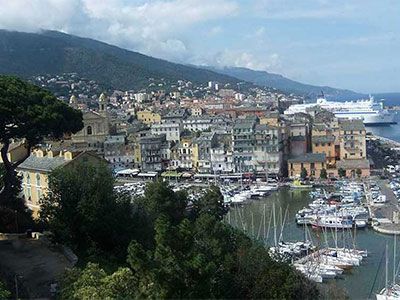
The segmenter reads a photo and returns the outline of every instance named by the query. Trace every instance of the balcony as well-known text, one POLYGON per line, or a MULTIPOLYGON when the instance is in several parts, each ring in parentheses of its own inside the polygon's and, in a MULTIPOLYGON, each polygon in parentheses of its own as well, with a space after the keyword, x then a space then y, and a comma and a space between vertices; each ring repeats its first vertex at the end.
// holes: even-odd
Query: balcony
POLYGON ((360 146, 361 145, 355 144, 345 143, 343 147, 347 150, 359 150, 360 146))

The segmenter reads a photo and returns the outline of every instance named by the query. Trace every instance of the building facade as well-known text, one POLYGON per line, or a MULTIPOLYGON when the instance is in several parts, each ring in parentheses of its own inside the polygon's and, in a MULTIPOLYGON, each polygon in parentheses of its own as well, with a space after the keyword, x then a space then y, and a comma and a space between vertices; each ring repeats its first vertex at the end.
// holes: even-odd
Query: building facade
POLYGON ((291 156, 288 160, 288 169, 290 178, 300 178, 303 168, 307 171, 307 176, 316 178, 320 178, 321 172, 322 169, 326 168, 326 158, 325 154, 320 154, 308 153, 303 155, 291 156))
POLYGON ((22 189, 26 205, 32 212, 34 217, 37 217, 40 210, 40 199, 48 193, 49 191, 48 181, 50 173, 57 168, 65 168, 74 166, 77 163, 91 163, 95 164, 105 161, 93 153, 71 149, 35 149, 27 159, 17 168, 17 172, 22 175, 22 189))

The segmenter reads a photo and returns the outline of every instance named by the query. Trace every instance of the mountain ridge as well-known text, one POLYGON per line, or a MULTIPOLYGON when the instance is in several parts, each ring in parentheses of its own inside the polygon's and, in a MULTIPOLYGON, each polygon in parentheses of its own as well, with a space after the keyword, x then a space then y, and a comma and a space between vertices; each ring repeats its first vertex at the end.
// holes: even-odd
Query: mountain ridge
POLYGON ((328 86, 320 86, 301 83, 290 79, 278 74, 271 73, 266 71, 257 71, 242 67, 224 67, 220 68, 208 66, 204 68, 223 74, 228 75, 262 86, 268 86, 273 87, 286 93, 293 93, 302 95, 311 98, 315 98, 323 92, 328 99, 333 98, 338 100, 346 98, 352 99, 357 98, 364 97, 366 94, 354 92, 350 90, 333 88, 328 86))
POLYGON ((253 84, 263 86, 271 87, 285 93, 293 93, 311 98, 314 98, 323 91, 329 99, 354 99, 366 96, 349 90, 336 89, 329 87, 323 87, 305 84, 292 80, 278 74, 235 67, 217 68, 178 64, 125 49, 89 38, 85 38, 56 31, 43 31, 39 33, 28 33, 13 31, 0 30, 0 73, 11 74, 27 77, 45 74, 56 74, 76 72, 81 76, 94 80, 108 88, 130 90, 148 88, 149 78, 164 79, 171 81, 184 80, 205 84, 209 81, 215 81, 233 86, 244 81, 249 85, 253 84))
POLYGON ((195 68, 170 62, 118 47, 92 39, 75 36, 55 31, 43 31, 39 33, 28 33, 12 31, 0 30, 0 73, 11 74, 27 77, 42 74, 56 74, 72 72, 76 72, 83 76, 116 89, 137 89, 146 87, 149 78, 165 78, 172 81, 181 79, 199 83, 205 83, 210 80, 236 85, 240 80, 230 76, 199 68, 195 68))

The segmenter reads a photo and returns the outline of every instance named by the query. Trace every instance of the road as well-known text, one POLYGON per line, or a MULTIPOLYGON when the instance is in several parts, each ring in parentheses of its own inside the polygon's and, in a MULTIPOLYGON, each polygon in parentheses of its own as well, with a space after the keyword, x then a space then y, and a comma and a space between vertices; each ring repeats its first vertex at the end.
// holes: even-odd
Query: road
POLYGON ((387 180, 376 180, 376 183, 380 186, 382 194, 386 195, 387 202, 380 204, 374 204, 370 200, 368 204, 371 212, 371 217, 379 222, 379 225, 373 225, 374 229, 382 233, 393 234, 400 234, 400 224, 393 223, 393 212, 399 210, 398 201, 396 197, 388 184, 387 180))

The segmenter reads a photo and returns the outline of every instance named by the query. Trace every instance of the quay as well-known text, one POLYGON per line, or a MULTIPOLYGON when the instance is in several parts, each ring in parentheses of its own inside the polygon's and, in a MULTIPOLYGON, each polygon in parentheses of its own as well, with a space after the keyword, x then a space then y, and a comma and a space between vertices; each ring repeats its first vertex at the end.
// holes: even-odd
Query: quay
POLYGON ((381 136, 373 135, 372 137, 376 140, 378 140, 385 143, 386 144, 392 149, 400 149, 400 142, 395 141, 381 136))
POLYGON ((387 180, 379 179, 372 177, 370 182, 373 182, 379 185, 382 194, 386 196, 386 203, 374 203, 371 198, 370 187, 370 183, 366 183, 366 188, 367 194, 366 199, 368 207, 372 221, 372 228, 376 231, 383 234, 397 235, 400 234, 400 230, 399 209, 398 201, 396 197, 390 187, 387 180))

